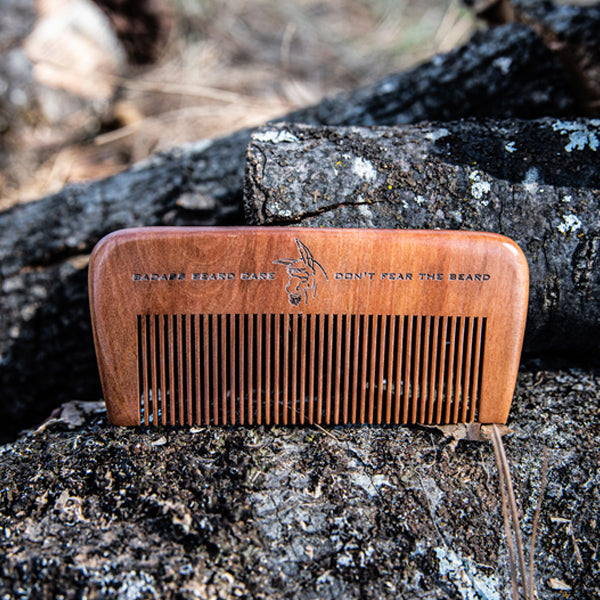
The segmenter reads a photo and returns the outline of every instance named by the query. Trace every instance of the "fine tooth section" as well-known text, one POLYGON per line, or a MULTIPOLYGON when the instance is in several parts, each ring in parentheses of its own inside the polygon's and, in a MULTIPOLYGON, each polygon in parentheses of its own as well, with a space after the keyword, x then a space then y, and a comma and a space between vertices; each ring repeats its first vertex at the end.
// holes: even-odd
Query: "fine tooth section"
POLYGON ((480 398, 487 318, 475 316, 336 314, 285 314, 239 314, 137 315, 137 357, 140 423, 144 425, 197 425, 385 423, 449 423, 476 420, 480 398))

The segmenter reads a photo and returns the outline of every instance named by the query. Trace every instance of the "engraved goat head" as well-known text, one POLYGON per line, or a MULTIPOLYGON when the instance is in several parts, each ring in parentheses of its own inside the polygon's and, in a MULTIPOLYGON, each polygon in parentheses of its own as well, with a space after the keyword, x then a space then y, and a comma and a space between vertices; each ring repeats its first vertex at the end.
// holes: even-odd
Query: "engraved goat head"
POLYGON ((289 302, 294 306, 298 306, 303 299, 307 305, 309 293, 312 293, 312 297, 315 298, 317 286, 316 275, 316 266, 322 273, 328 281, 328 276, 320 263, 316 261, 308 248, 297 238, 294 239, 299 253, 299 258, 287 258, 275 260, 273 264, 281 264, 286 266, 286 270, 289 278, 286 287, 289 302))

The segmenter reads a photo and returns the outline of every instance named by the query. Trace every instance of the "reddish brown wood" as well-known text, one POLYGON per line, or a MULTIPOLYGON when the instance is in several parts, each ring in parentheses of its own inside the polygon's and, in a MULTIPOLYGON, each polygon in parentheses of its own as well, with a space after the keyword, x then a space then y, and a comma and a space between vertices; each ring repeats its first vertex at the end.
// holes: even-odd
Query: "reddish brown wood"
POLYGON ((506 421, 514 389, 524 328, 528 293, 527 265, 519 248, 505 237, 487 233, 431 231, 265 228, 150 228, 121 231, 106 237, 96 248, 90 262, 90 300, 99 368, 111 422, 122 425, 211 423, 216 424, 379 422, 440 423, 477 420, 486 423, 506 421))

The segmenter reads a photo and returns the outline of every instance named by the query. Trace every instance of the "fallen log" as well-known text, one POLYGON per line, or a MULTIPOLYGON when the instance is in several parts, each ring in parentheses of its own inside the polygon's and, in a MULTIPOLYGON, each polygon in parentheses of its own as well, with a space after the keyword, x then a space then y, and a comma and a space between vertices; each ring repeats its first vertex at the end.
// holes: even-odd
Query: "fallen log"
MULTIPOLYGON (((148 430, 109 427, 102 407, 71 402, 38 431, 0 448, 0 597, 89 598, 234 598, 311 600, 315 598, 380 599, 510 598, 508 555, 504 534, 498 476, 491 444, 444 439, 436 430, 412 427, 338 427, 324 432, 313 428, 207 428, 148 430)), ((567 589, 573 598, 592 599, 600 595, 599 526, 600 451, 598 447, 600 378, 595 374, 576 371, 521 373, 512 414, 517 433, 504 437, 526 549, 531 545, 534 516, 539 515, 533 569, 538 598, 562 600, 567 589), (544 470, 544 452, 548 451, 548 471, 544 470)))
MULTIPOLYGON (((19 428, 39 421, 56 403, 69 398, 96 398, 99 393, 85 294, 85 258, 99 238, 117 228, 145 225, 217 225, 243 222, 241 205, 245 148, 251 131, 242 131, 228 137, 166 152, 111 178, 93 183, 71 186, 52 196, 0 213, 0 373, 0 437, 13 434, 19 428)), ((548 114, 565 115, 576 111, 576 92, 569 77, 543 41, 528 26, 508 25, 478 33, 467 45, 413 69, 289 115, 288 120, 318 124, 343 124, 364 125, 414 122, 421 119, 453 119, 471 116, 531 118, 548 114)))
POLYGON ((341 128, 282 125, 267 127, 255 133, 249 146, 245 192, 246 221, 256 225, 295 225, 315 227, 357 227, 425 229, 468 229, 501 233, 513 238, 525 252, 530 266, 530 305, 525 347, 528 356, 563 356, 597 365, 600 334, 600 225, 598 221, 600 182, 597 153, 600 148, 600 120, 566 120, 547 119, 531 121, 464 121, 388 128, 341 128))

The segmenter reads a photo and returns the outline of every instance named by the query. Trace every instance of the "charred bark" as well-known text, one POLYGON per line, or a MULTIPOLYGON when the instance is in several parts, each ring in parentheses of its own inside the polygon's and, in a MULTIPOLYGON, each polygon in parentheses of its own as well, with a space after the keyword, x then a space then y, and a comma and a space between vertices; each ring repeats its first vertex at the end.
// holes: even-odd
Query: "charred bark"
POLYGON ((332 128, 286 125, 264 129, 254 134, 249 148, 246 187, 246 214, 248 223, 260 225, 295 225, 317 227, 357 227, 425 229, 467 229, 503 233, 518 242, 528 258, 531 282, 529 318, 524 350, 531 356, 566 356, 597 365, 600 330, 600 228, 598 217, 600 198, 600 175, 597 168, 600 143, 600 120, 569 121, 546 119, 534 121, 467 121, 388 128, 332 128))

